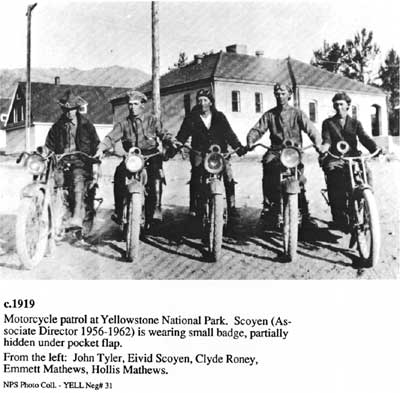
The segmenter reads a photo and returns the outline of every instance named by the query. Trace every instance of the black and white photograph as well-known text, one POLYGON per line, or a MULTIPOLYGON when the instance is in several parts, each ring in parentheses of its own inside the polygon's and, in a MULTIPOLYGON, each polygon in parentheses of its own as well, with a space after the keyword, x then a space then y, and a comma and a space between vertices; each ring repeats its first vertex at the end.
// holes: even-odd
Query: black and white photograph
POLYGON ((396 1, 367 2, 338 0, 234 1, 2 0, 0 8, 0 390, 32 392, 84 390, 152 393, 157 392, 398 393, 399 313, 399 183, 400 164, 399 95, 400 11, 396 1))
POLYGON ((396 279, 399 271, 398 211, 399 131, 399 57, 397 17, 390 7, 363 7, 361 3, 311 2, 45 2, 31 3, 3 1, 2 6, 1 108, 0 155, 1 190, 0 197, 0 277, 7 279, 396 279))

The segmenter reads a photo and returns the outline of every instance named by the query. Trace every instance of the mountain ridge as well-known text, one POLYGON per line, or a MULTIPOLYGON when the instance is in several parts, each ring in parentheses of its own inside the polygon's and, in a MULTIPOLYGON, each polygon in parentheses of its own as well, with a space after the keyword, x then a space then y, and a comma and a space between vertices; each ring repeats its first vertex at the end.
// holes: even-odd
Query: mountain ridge
MULTIPOLYGON (((78 69, 74 67, 62 68, 53 67, 49 68, 32 68, 31 73, 31 82, 55 83, 55 77, 60 77, 60 84, 69 84, 90 85, 134 88, 149 80, 151 76, 143 71, 133 68, 123 67, 118 65, 114 65, 109 67, 99 67, 87 70, 78 69)), ((0 69, 0 98, 10 98, 14 91, 17 82, 26 80, 26 73, 25 68, 16 68, 12 69, 0 69)))

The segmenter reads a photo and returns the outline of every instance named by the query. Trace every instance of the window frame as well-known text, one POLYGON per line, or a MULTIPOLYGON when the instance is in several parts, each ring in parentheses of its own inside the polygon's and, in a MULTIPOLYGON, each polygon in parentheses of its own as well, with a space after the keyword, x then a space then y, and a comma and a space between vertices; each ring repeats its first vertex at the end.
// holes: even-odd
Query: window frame
POLYGON ((314 123, 318 122, 318 102, 315 100, 310 100, 308 106, 308 114, 310 121, 314 123), (311 109, 312 105, 314 108, 314 114, 312 117, 312 113, 311 109))
POLYGON ((232 90, 231 93, 231 108, 232 112, 236 113, 240 113, 241 111, 241 106, 240 91, 238 90, 232 90), (234 100, 234 94, 236 94, 236 100, 234 100), (235 111, 235 107, 236 105, 236 109, 235 111))
POLYGON ((260 92, 255 92, 255 113, 263 113, 263 94, 260 92), (259 97, 259 102, 257 102, 257 97, 259 97), (259 109, 258 107, 259 105, 259 109))

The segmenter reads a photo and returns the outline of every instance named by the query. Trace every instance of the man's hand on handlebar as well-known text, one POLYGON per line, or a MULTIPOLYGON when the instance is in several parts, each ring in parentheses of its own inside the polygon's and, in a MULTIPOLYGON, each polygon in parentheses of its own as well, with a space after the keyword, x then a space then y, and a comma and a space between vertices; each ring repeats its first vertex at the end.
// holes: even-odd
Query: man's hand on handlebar
POLYGON ((249 149, 245 146, 241 146, 236 150, 236 154, 240 157, 243 156, 247 153, 249 149))
POLYGON ((98 148, 93 158, 95 158, 101 160, 103 158, 104 154, 103 149, 102 151, 99 147, 99 150, 98 148))

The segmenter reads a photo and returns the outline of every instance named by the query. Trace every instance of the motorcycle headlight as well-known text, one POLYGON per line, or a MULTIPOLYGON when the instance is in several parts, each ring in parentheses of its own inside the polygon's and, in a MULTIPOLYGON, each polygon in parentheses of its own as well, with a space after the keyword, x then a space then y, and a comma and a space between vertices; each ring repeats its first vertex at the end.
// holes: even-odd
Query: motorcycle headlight
POLYGON ((221 172, 223 170, 224 164, 224 160, 220 153, 211 153, 206 156, 204 163, 205 169, 209 172, 213 174, 217 174, 221 172))
POLYGON ((301 161, 301 155, 299 151, 295 148, 291 147, 287 147, 282 150, 280 158, 282 164, 287 168, 293 168, 297 166, 301 161))
POLYGON ((29 157, 27 161, 27 167, 29 172, 34 175, 39 175, 43 173, 45 169, 45 162, 40 156, 34 155, 30 157, 29 157))
POLYGON ((125 162, 125 163, 127 170, 133 173, 135 173, 139 171, 143 168, 144 164, 144 162, 142 158, 140 156, 136 155, 132 155, 128 156, 125 162))

